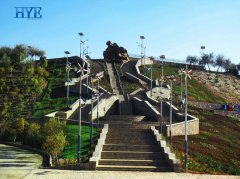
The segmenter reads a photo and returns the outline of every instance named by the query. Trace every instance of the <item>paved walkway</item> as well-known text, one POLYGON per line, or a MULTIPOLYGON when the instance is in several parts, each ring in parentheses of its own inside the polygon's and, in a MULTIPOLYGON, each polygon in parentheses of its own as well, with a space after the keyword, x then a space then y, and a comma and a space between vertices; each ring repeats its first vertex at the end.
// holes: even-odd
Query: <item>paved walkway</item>
POLYGON ((27 175, 33 170, 40 167, 42 164, 42 158, 40 155, 32 153, 26 150, 11 146, 3 145, 5 144, 0 144, 0 177, 1 179, 10 178, 22 178, 27 175))
POLYGON ((235 179, 240 178, 239 176, 214 175, 204 175, 196 174, 174 173, 169 173, 147 172, 124 172, 92 171, 80 171, 58 170, 48 170, 38 169, 40 170, 35 170, 30 173, 26 178, 27 179, 62 179, 60 178, 68 179, 72 178, 91 179, 229 179, 235 179))

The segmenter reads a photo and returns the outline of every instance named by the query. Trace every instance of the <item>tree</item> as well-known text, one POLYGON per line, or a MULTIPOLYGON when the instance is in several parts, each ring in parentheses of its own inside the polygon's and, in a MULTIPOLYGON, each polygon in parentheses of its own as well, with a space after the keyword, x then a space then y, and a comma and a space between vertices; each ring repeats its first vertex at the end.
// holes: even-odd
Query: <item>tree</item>
MULTIPOLYGON (((16 125, 15 124, 16 130, 16 138, 15 139, 19 136, 21 138, 25 131, 28 125, 29 125, 27 121, 23 118, 18 118, 15 123, 16 125)), ((15 143, 15 140, 14 141, 15 143)))
POLYGON ((28 127, 26 133, 25 143, 27 143, 29 145, 36 147, 41 147, 42 141, 42 136, 40 132, 41 126, 39 124, 35 123, 31 123, 28 127))
POLYGON ((216 58, 215 62, 215 66, 218 66, 217 72, 218 72, 220 67, 222 68, 224 65, 224 63, 225 59, 223 55, 217 55, 216 58))
POLYGON ((15 142, 17 138, 21 139, 22 135, 24 134, 25 130, 28 125, 27 121, 23 118, 20 118, 16 120, 7 120, 1 121, 0 125, 1 129, 0 136, 4 138, 6 141, 6 139, 11 141, 15 142))
POLYGON ((226 72, 229 71, 231 64, 231 60, 230 59, 226 59, 224 62, 223 68, 224 68, 226 72))
POLYGON ((210 54, 202 54, 200 61, 199 59, 199 64, 203 66, 204 67, 207 65, 209 69, 210 72, 210 68, 209 65, 213 65, 214 63, 214 59, 213 61, 214 55, 213 53, 208 53, 210 54))
POLYGON ((238 71, 240 71, 240 62, 237 66, 238 71))
POLYGON ((66 137, 63 132, 63 131, 60 132, 46 137, 46 139, 43 144, 42 146, 42 150, 46 153, 50 155, 51 155, 51 156, 53 160, 53 162, 57 162, 58 158, 58 156, 64 148, 66 144, 67 140, 66 142, 66 137))
POLYGON ((15 46, 12 51, 11 56, 11 57, 13 64, 18 64, 24 61, 27 57, 27 50, 26 46, 22 44, 19 44, 15 46))
POLYGON ((46 58, 47 57, 42 56, 41 58, 40 56, 40 66, 44 68, 47 68, 48 64, 48 62, 46 58))
POLYGON ((48 136, 53 135, 60 132, 64 130, 66 123, 59 120, 55 118, 52 118, 50 119, 43 125, 42 132, 44 136, 48 136))
POLYGON ((198 62, 198 58, 195 56, 187 56, 186 62, 189 62, 191 64, 189 65, 196 64, 198 62))
POLYGON ((28 56, 30 56, 30 59, 33 60, 33 57, 37 57, 35 56, 39 57, 39 58, 44 56, 45 54, 45 52, 44 51, 32 46, 28 46, 27 51, 28 56))

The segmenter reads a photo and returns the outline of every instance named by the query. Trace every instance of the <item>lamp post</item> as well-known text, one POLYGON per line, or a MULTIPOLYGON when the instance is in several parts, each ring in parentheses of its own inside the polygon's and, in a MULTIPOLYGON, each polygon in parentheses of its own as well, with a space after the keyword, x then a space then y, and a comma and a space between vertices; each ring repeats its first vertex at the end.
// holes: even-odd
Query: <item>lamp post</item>
POLYGON ((93 80, 91 76, 90 80, 91 84, 91 89, 92 87, 91 91, 92 89, 91 96, 91 119, 90 134, 90 146, 93 146, 93 93, 94 95, 93 86, 93 80))
POLYGON ((152 66, 153 62, 153 58, 152 60, 151 67, 151 96, 152 98, 152 94, 153 82, 153 64, 152 66))
POLYGON ((81 103, 82 87, 82 76, 84 75, 84 71, 88 71, 85 69, 84 70, 85 64, 84 60, 83 63, 82 67, 78 62, 79 70, 76 72, 79 73, 79 114, 78 129, 78 145, 77 160, 78 164, 80 164, 81 154, 81 107, 82 109, 81 103))
POLYGON ((187 126, 187 78, 189 77, 191 80, 190 73, 193 70, 188 70, 187 65, 186 66, 186 70, 183 71, 183 72, 185 75, 185 139, 184 143, 185 149, 185 169, 186 173, 188 169, 188 141, 187 126))
POLYGON ((205 54, 203 52, 205 48, 205 46, 201 46, 200 49, 201 47, 202 55, 205 54))
POLYGON ((172 81, 175 81, 175 79, 173 75, 169 76, 166 77, 170 80, 170 117, 169 115, 170 121, 170 143, 172 146, 172 81))
POLYGON ((100 94, 99 89, 99 78, 97 78, 97 130, 99 127, 99 92, 100 94))
POLYGON ((67 108, 69 108, 69 74, 71 67, 71 65, 68 60, 68 55, 71 53, 68 51, 63 52, 66 54, 67 58, 66 64, 67 78, 67 108))
POLYGON ((81 41, 83 35, 85 35, 81 32, 79 33, 80 39, 80 59, 81 57, 81 52, 82 54, 81 49, 81 43, 82 39, 81 41))
MULTIPOLYGON (((160 111, 161 115, 160 113, 161 117, 160 115, 160 132, 162 135, 162 128, 163 124, 162 126, 163 119, 163 115, 162 111, 163 112, 162 108, 163 110, 162 105, 162 97, 160 95, 160 111)), ((160 58, 162 60, 161 71, 161 76, 160 80, 161 78, 160 87, 160 94, 161 95, 162 94, 162 90, 163 76, 163 60, 165 59, 165 55, 161 55, 160 58)))
MULTIPOLYGON (((140 36, 141 42, 141 46, 140 44, 141 50, 141 65, 143 65, 143 49, 144 51, 143 40, 146 38, 142 35, 140 36)), ((145 68, 145 63, 144 65, 144 70, 145 68)))

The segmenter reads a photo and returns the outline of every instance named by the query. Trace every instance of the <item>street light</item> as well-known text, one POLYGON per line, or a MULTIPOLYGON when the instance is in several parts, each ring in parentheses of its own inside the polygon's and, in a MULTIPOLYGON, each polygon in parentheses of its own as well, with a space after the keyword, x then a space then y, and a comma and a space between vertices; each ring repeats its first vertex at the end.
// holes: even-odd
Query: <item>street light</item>
POLYGON ((84 34, 81 32, 79 33, 80 39, 80 59, 81 57, 81 38, 84 34))
MULTIPOLYGON (((144 51, 143 40, 146 38, 143 36, 144 35, 140 36, 141 42, 141 46, 140 44, 141 50, 141 65, 143 65, 143 49, 144 51)), ((144 65, 144 70, 145 68, 145 63, 144 65)))
POLYGON ((172 81, 175 81, 175 78, 172 74, 171 76, 167 76, 167 77, 170 81, 170 143, 172 146, 172 81))
POLYGON ((81 103, 82 87, 82 77, 87 70, 88 69, 83 68, 85 67, 85 63, 83 60, 83 65, 81 66, 78 62, 79 70, 76 72, 79 73, 79 114, 78 129, 78 150, 77 157, 77 161, 80 165, 81 153, 81 107, 82 109, 81 103))
MULTIPOLYGON (((85 48, 85 44, 88 40, 88 39, 84 41, 81 41, 81 43, 83 47, 83 62, 85 59, 85 53, 86 49, 85 48)), ((87 95, 88 93, 88 88, 89 82, 89 78, 87 75, 87 83, 86 81, 87 85, 87 95)))
POLYGON ((163 110, 162 105, 162 96, 161 98, 162 90, 163 77, 164 79, 163 74, 163 60, 165 59, 165 55, 161 55, 160 58, 161 60, 162 58, 161 69, 161 76, 160 80, 161 78, 160 87, 160 113, 161 113, 160 116, 161 114, 160 118, 161 116, 160 121, 160 132, 162 135, 162 126, 163 119, 163 115, 162 111, 163 112, 162 108, 163 110))
POLYGON ((190 74, 192 70, 188 70, 187 65, 186 66, 186 70, 183 71, 183 72, 185 75, 185 140, 184 144, 185 148, 185 169, 187 173, 188 167, 188 143, 187 138, 188 140, 187 136, 188 138, 187 131, 187 78, 188 78, 192 79, 191 78, 190 74))
POLYGON ((93 88, 93 77, 90 78, 91 85, 91 89, 92 87, 91 92, 91 120, 90 135, 90 145, 92 148, 93 144, 93 97, 94 93, 93 88))
POLYGON ((202 54, 204 54, 203 51, 205 48, 205 46, 202 46, 200 47, 202 51, 202 54))
POLYGON ((71 53, 68 51, 64 51, 65 55, 66 53, 67 58, 66 65, 67 79, 67 108, 69 108, 69 74, 71 67, 71 63, 69 63, 68 59, 68 55, 71 53))

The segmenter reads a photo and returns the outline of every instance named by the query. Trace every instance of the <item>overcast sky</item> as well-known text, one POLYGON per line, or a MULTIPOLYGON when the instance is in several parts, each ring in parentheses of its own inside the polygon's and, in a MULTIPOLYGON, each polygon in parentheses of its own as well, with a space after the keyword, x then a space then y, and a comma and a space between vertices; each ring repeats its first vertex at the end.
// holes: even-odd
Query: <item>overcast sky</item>
POLYGON ((90 55, 93 58, 103 58, 102 53, 106 47, 106 41, 110 40, 124 47, 132 54, 140 54, 140 48, 136 42, 140 42, 140 35, 145 35, 146 55, 151 56, 157 56, 164 54, 169 58, 185 60, 187 55, 200 55, 200 46, 205 45, 206 49, 205 52, 213 52, 216 54, 222 54, 229 58, 235 63, 240 63, 240 0, 60 0, 56 1, 52 0, 0 0, 0 16, 1 20, 0 33, 0 46, 13 46, 19 43, 23 43, 35 46, 45 50, 48 58, 60 57, 64 56, 64 50, 70 51, 72 55, 79 55, 79 32, 84 32, 84 38, 88 40, 90 55), (42 7, 41 13, 42 19, 25 19, 15 18, 17 10, 13 7, 42 7))

